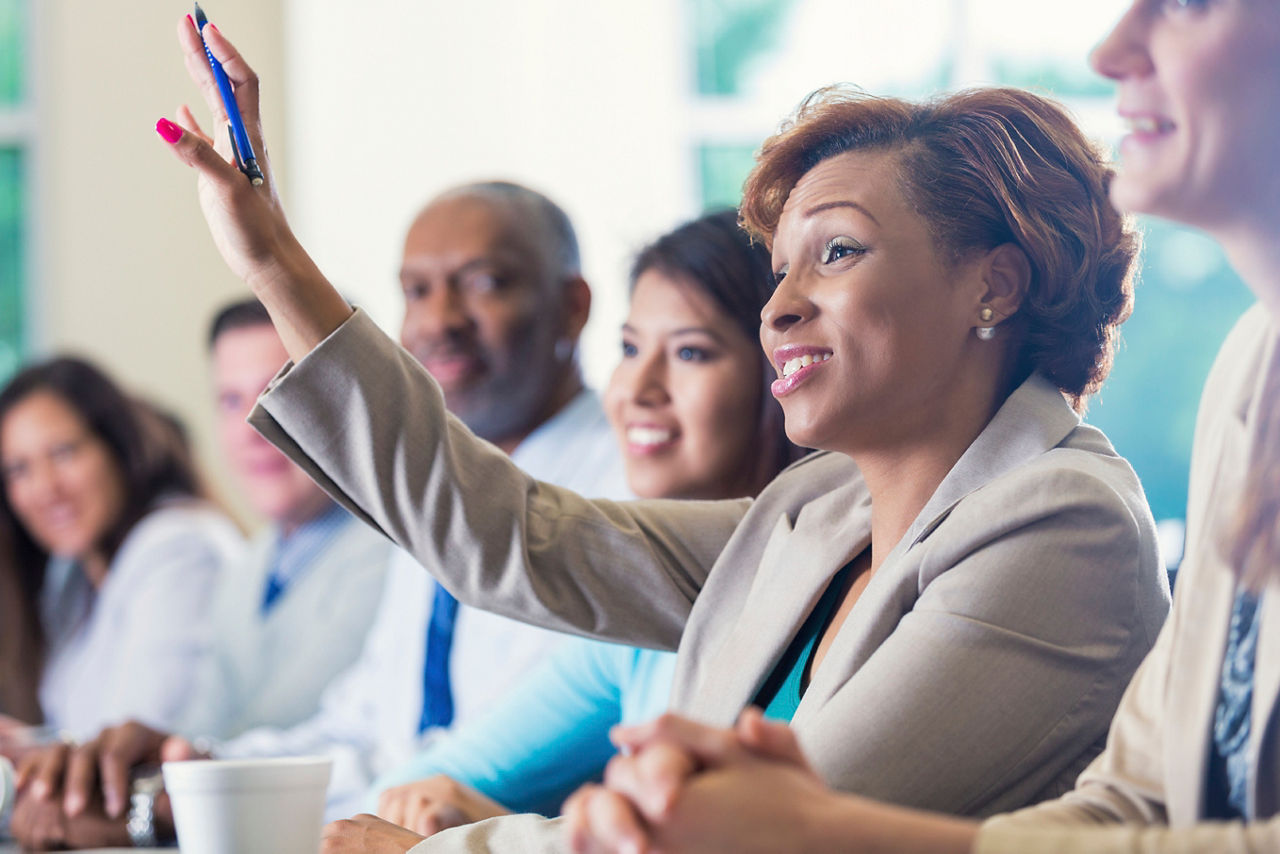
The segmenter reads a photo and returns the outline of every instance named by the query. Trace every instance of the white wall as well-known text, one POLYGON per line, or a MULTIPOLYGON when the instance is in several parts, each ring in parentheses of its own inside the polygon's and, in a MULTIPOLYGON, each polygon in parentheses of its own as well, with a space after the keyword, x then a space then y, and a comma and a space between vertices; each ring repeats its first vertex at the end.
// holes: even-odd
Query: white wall
MULTIPOLYGON (((180 412, 192 429, 203 459, 216 468, 209 427, 212 415, 204 337, 211 310, 244 290, 217 256, 197 207, 192 174, 169 154, 153 128, 159 116, 173 117, 176 105, 185 101, 204 114, 198 93, 188 79, 176 44, 176 24, 190 4, 165 0, 31 0, 36 16, 33 74, 37 117, 33 280, 29 289, 38 355, 66 349, 91 356, 123 382, 180 412)), ((281 0, 214 0, 207 11, 256 63, 263 77, 268 122, 278 131, 284 123, 281 98, 283 67, 281 0)))
POLYGON ((584 363, 590 382, 601 385, 617 359, 617 331, 625 311, 626 270, 633 251, 681 219, 698 214, 693 161, 686 142, 688 58, 682 44, 681 0, 651 0, 627 4, 587 0, 491 1, 486 3, 286 0, 289 149, 292 184, 287 190, 293 225, 328 276, 394 334, 402 316, 397 274, 403 232, 414 213, 435 193, 460 182, 497 177, 523 182, 546 193, 565 208, 578 229, 587 277, 594 287, 593 317, 586 333, 584 363))

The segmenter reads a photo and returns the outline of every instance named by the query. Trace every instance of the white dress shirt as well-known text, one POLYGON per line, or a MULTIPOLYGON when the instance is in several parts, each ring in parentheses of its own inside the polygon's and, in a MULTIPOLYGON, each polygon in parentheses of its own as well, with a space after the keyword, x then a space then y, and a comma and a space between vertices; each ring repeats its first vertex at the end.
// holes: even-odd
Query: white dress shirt
POLYGON ((47 723, 78 739, 94 736, 103 728, 133 718, 159 728, 173 728, 191 695, 197 672, 212 643, 208 606, 221 571, 241 557, 244 543, 232 522, 211 506, 193 501, 173 501, 160 506, 134 525, 115 554, 101 588, 95 591, 76 561, 51 559, 41 597, 41 618, 49 649, 40 684, 40 701, 47 723))
MULTIPOLYGON (((326 689, 319 714, 292 729, 255 729, 217 747, 219 757, 323 753, 335 758, 327 815, 330 820, 349 816, 362 808, 364 792, 375 776, 406 759, 431 740, 435 732, 418 733, 422 703, 425 636, 436 582, 411 556, 397 550, 391 559, 384 594, 360 659, 326 689)), ((533 432, 514 451, 510 458, 530 475, 596 498, 629 498, 621 456, 597 394, 585 390, 556 415, 533 432)), ((564 636, 465 606, 459 607, 450 657, 450 669, 456 725, 464 725, 485 710, 557 644, 564 636)))

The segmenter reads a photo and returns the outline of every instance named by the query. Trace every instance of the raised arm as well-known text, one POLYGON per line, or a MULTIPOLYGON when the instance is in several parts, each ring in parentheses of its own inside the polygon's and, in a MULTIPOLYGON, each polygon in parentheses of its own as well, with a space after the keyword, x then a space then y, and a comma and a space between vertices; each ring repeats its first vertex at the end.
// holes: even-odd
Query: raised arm
POLYGON ((287 224, 275 187, 262 136, 256 76, 232 45, 211 25, 204 28, 208 45, 233 82, 241 113, 266 178, 257 188, 232 164, 225 117, 196 28, 185 18, 178 31, 190 74, 203 91, 218 128, 207 138, 185 110, 188 130, 162 122, 157 130, 198 174, 201 205, 220 253, 265 304, 296 366, 265 398, 253 421, 347 507, 410 551, 465 603, 538 624, 636 644, 675 648, 694 595, 746 507, 741 503, 628 511, 607 502, 593 503, 529 479, 503 455, 446 416, 439 389, 421 366, 346 304, 301 247, 287 224))
POLYGON ((264 394, 249 420, 339 501, 404 547, 466 604, 546 627, 635 645, 675 649, 694 600, 718 556, 748 508, 750 501, 662 501, 616 502, 586 499, 574 492, 532 479, 495 447, 476 438, 459 420, 446 413, 440 389, 417 361, 378 330, 365 314, 357 312, 305 359, 293 367, 264 394))

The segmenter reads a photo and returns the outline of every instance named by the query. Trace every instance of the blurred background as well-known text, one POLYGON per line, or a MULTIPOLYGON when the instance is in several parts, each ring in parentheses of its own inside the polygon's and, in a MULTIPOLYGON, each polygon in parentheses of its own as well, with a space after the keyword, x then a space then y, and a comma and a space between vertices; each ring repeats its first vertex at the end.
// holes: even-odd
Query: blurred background
MULTIPOLYGON (((404 228, 417 209, 436 192, 463 181, 500 177, 527 183, 561 202, 577 226, 595 302, 582 353, 588 380, 600 387, 616 362, 630 255, 652 237, 711 206, 735 204, 756 147, 810 90, 847 81, 876 93, 914 96, 977 84, 1022 85, 1065 101, 1090 134, 1109 145, 1118 137, 1111 86, 1088 70, 1086 53, 1121 13, 1123 0, 1088 0, 1052 5, 1015 0, 646 0, 637 4, 574 0, 392 2, 387 0, 210 0, 204 9, 255 66, 262 80, 264 121, 287 209, 303 242, 338 286, 394 335, 402 312, 396 273, 404 228)), ((0 0, 0 382, 25 360, 65 349, 91 356, 130 386, 181 413, 216 476, 204 336, 211 311, 243 290, 218 259, 196 208, 193 177, 167 154, 152 127, 184 101, 205 112, 182 66, 173 32, 189 4, 169 0, 0 0)), ((1161 223, 1143 222, 1147 247, 1136 303, 1112 377, 1087 413, 1137 469, 1166 535, 1167 558, 1178 562, 1195 406, 1214 351, 1251 298, 1206 237, 1161 223)))

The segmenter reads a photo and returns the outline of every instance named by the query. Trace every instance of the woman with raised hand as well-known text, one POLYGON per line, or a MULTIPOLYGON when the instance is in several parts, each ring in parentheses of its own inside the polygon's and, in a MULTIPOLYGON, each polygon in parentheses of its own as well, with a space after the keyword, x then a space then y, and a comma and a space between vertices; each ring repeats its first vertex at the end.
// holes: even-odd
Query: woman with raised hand
POLYGON ((1225 341, 1204 390, 1191 463, 1187 549, 1172 615, 1128 689, 1111 726, 1107 746, 1067 795, 1039 806, 977 823, 904 810, 829 791, 807 765, 791 733, 749 715, 730 732, 671 718, 618 736, 639 753, 610 768, 611 790, 584 789, 570 810, 578 851, 678 851, 1003 852, 1258 852, 1280 850, 1280 535, 1280 173, 1274 150, 1280 131, 1280 3, 1244 0, 1136 1, 1091 56, 1095 69, 1118 82, 1119 110, 1132 129, 1121 145, 1123 168, 1110 194, 1118 205, 1203 229, 1217 239, 1258 299, 1225 341))
MULTIPOLYGON (((632 267, 630 309, 621 333, 622 357, 604 394, 605 409, 622 448, 630 489, 639 497, 715 500, 755 495, 801 452, 785 438, 781 408, 768 390, 768 366, 757 342, 759 313, 774 289, 769 254, 738 226, 736 211, 722 211, 685 223, 640 251, 632 267)), ((580 784, 596 779, 614 750, 607 735, 612 725, 647 721, 667 708, 675 657, 668 652, 576 639, 568 641, 483 719, 435 739, 424 752, 377 782, 379 816, 427 836, 446 827, 516 811, 556 814, 565 797, 580 784)))
MULTIPOLYGON (((294 361, 263 397, 252 420, 348 507, 407 548, 463 601, 550 627, 619 642, 679 651, 671 707, 706 721, 729 724, 750 704, 792 725, 829 784, 895 801, 977 816, 1023 805, 1064 791, 1099 748, 1122 689, 1158 633, 1169 598, 1148 508, 1136 477, 1099 431, 1081 423, 1079 409, 1107 373, 1119 324, 1129 312, 1135 236, 1105 200, 1111 171, 1059 106, 1017 90, 977 90, 922 104, 828 91, 816 96, 766 151, 746 194, 745 219, 770 243, 777 288, 763 311, 762 337, 792 442, 821 449, 781 473, 754 500, 597 502, 529 478, 446 414, 438 388, 416 362, 343 301, 292 235, 269 178, 257 188, 232 164, 222 125, 210 137, 163 120, 158 129, 175 154, 198 171, 202 205, 221 251, 269 309, 294 361)), ((513 817, 452 829, 430 838, 423 847, 537 845, 531 821, 513 817)), ((220 32, 205 30, 209 45, 235 83, 256 150, 263 151, 254 74, 220 32)), ((198 32, 186 21, 179 31, 191 71, 219 112, 198 32)), ((361 847, 376 831, 357 822, 331 827, 330 851, 361 847)))
MULTIPOLYGON (((135 717, 162 725, 176 721, 190 693, 194 669, 212 640, 204 609, 220 569, 241 547, 239 534, 226 516, 205 500, 180 425, 169 416, 126 396, 106 374, 83 360, 63 356, 25 368, 0 391, 0 546, 0 711, 67 736, 85 737, 125 717, 135 717)), ((23 742, 22 733, 10 726, 12 753, 23 742)))

